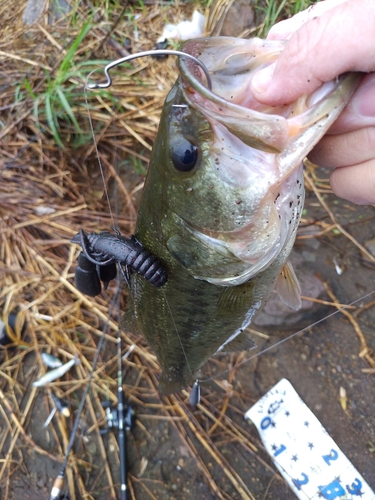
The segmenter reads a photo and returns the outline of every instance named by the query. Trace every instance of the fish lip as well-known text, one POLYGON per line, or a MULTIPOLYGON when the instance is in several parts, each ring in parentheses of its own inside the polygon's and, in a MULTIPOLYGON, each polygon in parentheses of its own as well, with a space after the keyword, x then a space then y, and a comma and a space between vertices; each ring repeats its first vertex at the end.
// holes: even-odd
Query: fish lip
MULTIPOLYGON (((202 80, 189 69, 189 66, 199 67, 192 61, 182 57, 178 59, 178 64, 179 72, 183 81, 187 82, 191 87, 203 97, 215 103, 235 112, 243 111, 243 106, 231 102, 212 91, 208 86, 203 85, 202 80)), ((278 57, 284 44, 281 40, 267 41, 269 45, 274 45, 275 59, 278 57)), ((261 112, 247 108, 247 111, 260 117, 268 116, 266 117, 276 116, 282 118, 281 115, 261 112)), ((183 48, 185 52, 198 58, 198 51, 191 50, 191 51, 185 49, 190 48, 194 48, 194 46, 189 47, 192 41, 189 41, 185 43, 183 48)), ((212 40, 212 38, 201 38, 198 43, 203 44, 208 40, 212 40)), ((210 68, 206 69, 210 72, 210 68)), ((263 43, 266 42, 262 40, 263 43)))
MULTIPOLYGON (((205 86, 196 74, 191 69, 191 64, 182 58, 178 62, 182 85, 184 88, 185 97, 190 106, 198 110, 205 116, 208 121, 215 120, 236 136, 240 138, 246 144, 250 144, 258 149, 268 152, 275 153, 281 153, 288 143, 289 138, 288 133, 288 123, 286 118, 280 114, 269 112, 264 112, 234 103, 217 94, 205 86), (244 125, 246 130, 250 125, 251 130, 244 131, 244 125)), ((191 52, 194 52, 195 45, 190 46, 188 41, 185 49, 192 49, 191 52)), ((280 50, 275 50, 275 58, 279 55, 280 50)), ((280 47, 280 42, 278 42, 275 46, 280 47)), ((188 54, 191 51, 185 50, 188 54)))
MULTIPOLYGON (((283 120, 285 118, 278 114, 264 113, 250 108, 246 108, 240 105, 232 103, 214 92, 210 89, 202 84, 201 81, 190 72, 183 58, 180 58, 179 63, 179 68, 183 83, 186 85, 185 80, 201 97, 210 101, 234 113, 241 113, 245 109, 247 113, 253 117, 263 118, 276 117, 283 120)), ((193 104, 189 98, 188 100, 189 104, 193 104)))
POLYGON ((171 213, 179 223, 184 225, 185 229, 192 234, 204 244, 209 244, 210 240, 213 248, 216 246, 222 247, 225 252, 233 257, 233 261, 237 259, 238 263, 248 264, 248 267, 243 271, 236 274, 225 277, 209 277, 202 273, 195 273, 190 269, 190 274, 196 279, 204 280, 211 284, 219 286, 236 286, 244 283, 253 278, 266 269, 269 265, 269 259, 274 259, 276 255, 278 255, 282 247, 281 243, 279 242, 272 246, 272 251, 265 262, 259 265, 259 259, 252 263, 241 259, 233 251, 231 247, 231 242, 215 237, 221 234, 234 234, 239 232, 239 230, 224 232, 226 231, 215 232, 215 236, 212 235, 213 231, 202 228, 188 222, 182 217, 171 211, 171 213))
POLYGON ((190 222, 189 222, 184 218, 176 213, 172 211, 169 212, 177 219, 182 222, 185 227, 191 232, 195 234, 195 233, 199 233, 204 235, 210 238, 214 239, 219 242, 223 241, 216 237, 221 234, 230 234, 233 232, 231 231, 215 231, 208 229, 206 229, 190 222))
MULTIPOLYGON (((282 108, 257 107, 255 98, 249 104, 247 99, 235 103, 230 101, 228 92, 237 89, 220 84, 220 75, 231 76, 238 65, 238 57, 247 52, 254 57, 254 65, 251 59, 241 67, 243 72, 254 75, 258 70, 276 61, 285 46, 280 40, 265 41, 255 38, 248 40, 230 38, 226 41, 218 41, 218 37, 187 41, 182 48, 185 52, 200 58, 212 75, 213 91, 205 86, 201 70, 197 71, 197 66, 183 58, 178 61, 179 72, 186 100, 194 108, 200 111, 208 121, 214 120, 225 126, 233 134, 252 147, 274 154, 282 154, 302 136, 308 143, 309 151, 314 144, 304 132, 320 122, 323 133, 325 124, 330 125, 341 111, 358 84, 359 73, 345 73, 334 81, 333 87, 328 93, 324 93, 311 104, 302 104, 304 96, 293 104, 302 106, 300 110, 296 109, 296 115, 285 114, 282 108), (219 64, 212 54, 213 47, 219 50, 228 42, 232 48, 223 54, 223 61, 219 64), (215 84, 215 74, 219 75, 215 84)), ((253 95, 248 90, 248 95, 253 95)), ((314 131, 314 137, 318 135, 314 131)))
MULTIPOLYGON (((194 234, 198 233, 203 235, 208 238, 215 240, 215 242, 224 244, 228 243, 227 247, 229 251, 230 245, 230 240, 226 241, 220 238, 220 236, 235 236, 247 231, 251 228, 253 222, 252 220, 247 224, 238 228, 228 231, 217 231, 199 226, 193 223, 189 222, 185 219, 179 215, 172 211, 170 212, 175 218, 180 220, 188 230, 190 232, 194 234)), ((234 252, 232 256, 235 256, 234 252)))

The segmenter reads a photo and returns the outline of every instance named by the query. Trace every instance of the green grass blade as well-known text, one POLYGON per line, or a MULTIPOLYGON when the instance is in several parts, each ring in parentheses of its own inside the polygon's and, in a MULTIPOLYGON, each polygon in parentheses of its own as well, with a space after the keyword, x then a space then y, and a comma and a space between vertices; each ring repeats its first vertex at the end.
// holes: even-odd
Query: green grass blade
POLYGON ((283 0, 276 11, 275 15, 274 13, 273 24, 278 20, 278 19, 281 13, 284 8, 287 1, 288 0, 283 0))
POLYGON ((77 132, 82 133, 82 131, 77 120, 71 107, 61 87, 57 87, 56 90, 58 96, 64 108, 71 120, 75 127, 77 131, 77 132))
POLYGON ((32 98, 33 99, 35 100, 36 98, 36 94, 34 93, 29 81, 27 80, 29 79, 25 78, 24 77, 23 84, 26 90, 32 98))
POLYGON ((57 144, 63 149, 65 149, 65 148, 58 133, 54 118, 52 111, 51 100, 51 96, 48 94, 46 94, 45 103, 45 105, 47 121, 52 132, 54 138, 57 144))
POLYGON ((58 85, 62 83, 66 78, 66 73, 69 69, 71 65, 74 56, 79 46, 86 35, 91 28, 91 23, 92 15, 89 20, 84 24, 80 32, 77 37, 72 44, 69 50, 63 60, 57 72, 56 83, 58 85))

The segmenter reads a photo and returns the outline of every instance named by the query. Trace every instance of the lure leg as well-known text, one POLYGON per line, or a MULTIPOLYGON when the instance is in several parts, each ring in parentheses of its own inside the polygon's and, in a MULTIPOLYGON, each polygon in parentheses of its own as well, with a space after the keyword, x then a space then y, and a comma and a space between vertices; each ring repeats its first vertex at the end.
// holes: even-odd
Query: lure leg
POLYGON ((129 289, 130 289, 130 273, 129 268, 126 264, 125 266, 125 270, 123 266, 119 264, 120 271, 129 289))

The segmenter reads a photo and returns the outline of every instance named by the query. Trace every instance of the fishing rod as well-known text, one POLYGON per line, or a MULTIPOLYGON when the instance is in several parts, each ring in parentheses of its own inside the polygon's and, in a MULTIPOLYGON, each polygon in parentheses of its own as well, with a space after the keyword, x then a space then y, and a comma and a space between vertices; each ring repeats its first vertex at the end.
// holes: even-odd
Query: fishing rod
MULTIPOLYGON (((125 398, 123 388, 122 361, 128 357, 135 348, 133 344, 122 358, 121 334, 118 329, 117 344, 117 362, 118 366, 117 373, 117 395, 118 399, 116 409, 109 400, 101 403, 106 412, 107 428, 99 431, 102 436, 112 430, 117 430, 118 434, 120 466, 120 495, 121 500, 128 500, 127 491, 127 464, 126 441, 126 433, 133 428, 135 417, 133 409, 130 405, 125 404, 125 398)), ((91 369, 81 401, 70 437, 63 464, 61 469, 54 483, 51 491, 50 500, 69 500, 68 494, 62 492, 65 474, 69 456, 74 443, 80 419, 93 375, 95 370, 99 355, 104 345, 105 333, 108 326, 109 318, 102 330, 102 334, 97 347, 91 369)), ((77 266, 76 271, 76 282, 77 288, 82 294, 92 295, 93 283, 100 280, 98 270, 96 280, 92 271, 84 273, 81 266, 77 266)), ((119 304, 121 291, 120 280, 117 278, 117 283, 116 292, 111 302, 107 317, 110 317, 115 307, 120 311, 120 306, 119 304)), ((84 256, 81 256, 81 262, 87 263, 84 256)), ((97 295, 102 290, 98 289, 97 295)), ((108 280, 108 275, 104 278, 108 280)))
MULTIPOLYGON (((127 489, 127 457, 126 436, 127 432, 131 430, 135 421, 135 413, 130 405, 125 404, 125 398, 123 388, 122 361, 121 340, 120 332, 118 336, 117 347, 118 369, 117 408, 113 409, 111 401, 105 401, 101 404, 106 410, 106 417, 108 428, 100 431, 102 435, 106 434, 111 430, 117 429, 118 433, 119 453, 120 465, 120 496, 121 500, 128 500, 127 489)), ((124 357, 130 354, 134 347, 135 346, 131 346, 124 357)))
POLYGON ((114 306, 118 302, 120 294, 120 290, 118 287, 110 304, 109 311, 109 316, 107 321, 102 328, 102 334, 99 340, 89 375, 79 407, 76 415, 76 419, 72 429, 62 466, 59 473, 54 482, 50 495, 50 500, 69 500, 69 497, 67 493, 63 491, 64 479, 70 453, 73 447, 75 438, 78 428, 85 401, 89 391, 90 386, 100 353, 105 343, 105 335, 109 322, 109 318, 114 306))
MULTIPOLYGON (((93 233, 88 235, 82 230, 71 240, 73 243, 80 244, 82 249, 78 259, 78 265, 75 271, 75 281, 77 289, 82 293, 91 296, 97 296, 101 291, 101 283, 106 289, 109 282, 117 276, 117 292, 113 301, 120 312, 120 277, 117 273, 117 266, 128 284, 130 272, 136 271, 144 277, 155 287, 163 286, 167 279, 166 272, 158 260, 144 248, 134 237, 128 238, 121 236, 118 230, 114 228, 115 236, 107 231, 97 234, 93 233)), ((135 346, 130 347, 126 354, 122 357, 121 337, 120 330, 118 330, 117 343, 117 395, 118 401, 115 409, 110 401, 105 401, 101 404, 106 411, 107 428, 100 431, 103 436, 112 430, 118 430, 118 435, 120 466, 120 488, 121 500, 127 500, 127 467, 126 434, 134 425, 135 414, 131 406, 125 403, 125 397, 123 389, 122 361, 128 357, 135 346)), ((58 476, 59 486, 64 474, 66 463, 64 463, 63 470, 58 476)), ((50 500, 59 500, 60 488, 55 494, 50 500)), ((71 440, 74 440, 75 430, 73 428, 71 440)), ((87 394, 87 390, 82 399, 83 403, 87 394)), ((101 350, 98 344, 97 353, 101 350)), ((90 376, 86 389, 91 381, 90 376)), ((76 425, 79 420, 77 415, 76 425)), ((70 450, 68 447, 67 454, 70 450)))

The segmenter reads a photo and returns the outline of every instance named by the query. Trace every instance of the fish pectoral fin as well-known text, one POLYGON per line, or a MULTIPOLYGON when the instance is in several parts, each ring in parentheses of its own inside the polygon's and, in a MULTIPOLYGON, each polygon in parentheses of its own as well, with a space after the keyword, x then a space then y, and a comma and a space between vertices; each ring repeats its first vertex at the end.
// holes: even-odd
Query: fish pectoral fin
POLYGON ((279 296, 283 303, 287 305, 293 309, 298 310, 301 306, 301 289, 293 268, 291 263, 288 260, 284 265, 277 279, 276 284, 276 290, 279 296))
POLYGON ((253 292, 255 281, 251 280, 239 285, 235 286, 231 286, 224 288, 219 298, 218 305, 218 310, 220 315, 225 315, 229 313, 233 314, 234 313, 242 314, 247 312, 251 307, 253 300, 253 292))
POLYGON ((232 352, 239 352, 252 349, 256 347, 256 344, 249 334, 245 330, 239 334, 231 341, 224 345, 221 352, 227 353, 232 352))

